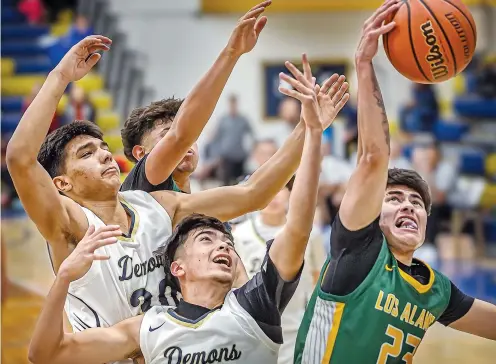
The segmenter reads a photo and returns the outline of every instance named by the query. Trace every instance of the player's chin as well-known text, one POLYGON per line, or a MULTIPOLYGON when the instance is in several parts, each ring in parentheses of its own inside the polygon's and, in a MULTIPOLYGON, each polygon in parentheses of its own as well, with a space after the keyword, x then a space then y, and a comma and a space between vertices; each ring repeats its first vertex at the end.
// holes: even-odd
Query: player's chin
POLYGON ((403 229, 395 228, 393 232, 394 236, 395 236, 396 240, 401 241, 401 243, 410 247, 415 248, 421 244, 422 242, 422 237, 419 230, 407 229, 403 229))
POLYGON ((214 273, 213 271, 212 274, 211 278, 216 281, 225 284, 231 284, 231 286, 234 281, 234 275, 232 270, 230 271, 222 269, 216 269, 214 273))

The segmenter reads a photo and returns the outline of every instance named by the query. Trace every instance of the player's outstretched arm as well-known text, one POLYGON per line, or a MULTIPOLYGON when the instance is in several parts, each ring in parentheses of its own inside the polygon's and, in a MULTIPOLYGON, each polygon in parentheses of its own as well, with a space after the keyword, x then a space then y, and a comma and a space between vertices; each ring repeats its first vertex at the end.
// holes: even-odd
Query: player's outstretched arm
POLYGON ((244 16, 240 18, 226 46, 218 57, 214 64, 193 89, 186 98, 167 133, 157 144, 150 153, 145 164, 145 171, 148 181, 154 185, 160 184, 170 176, 191 146, 198 138, 210 118, 229 77, 236 63, 243 54, 251 51, 256 44, 259 36, 267 22, 267 18, 262 15, 266 7, 270 5, 272 1, 268 0, 260 3, 248 11, 244 16))
MULTIPOLYGON (((280 78, 290 84, 294 89, 279 88, 281 92, 300 101, 302 105, 302 115, 305 122, 305 139, 301 164, 296 176, 289 203, 289 208, 286 225, 274 240, 269 251, 269 255, 281 278, 288 282, 294 280, 301 268, 312 228, 316 207, 320 170, 322 135, 324 128, 321 118, 321 111, 318 100, 324 97, 325 93, 319 95, 320 87, 316 86, 304 79, 298 81, 282 73, 280 78)), ((344 100, 335 100, 336 104, 344 100)))
MULTIPOLYGON (((175 223, 194 212, 216 217, 222 221, 227 221, 253 211, 263 209, 287 183, 294 174, 300 163, 305 135, 305 124, 300 122, 281 148, 269 160, 253 173, 246 183, 242 185, 222 187, 188 195, 184 194, 177 195, 178 205, 174 218, 175 223)), ((349 98, 346 92, 348 85, 344 80, 344 76, 334 75, 321 86, 327 92, 321 92, 319 105, 324 125, 324 129, 330 125, 349 98)), ((305 75, 299 71, 296 67, 288 62, 286 65, 295 78, 298 84, 312 82, 311 71, 305 54, 303 60, 304 70, 306 67, 305 75)))
POLYGON ((108 259, 108 257, 98 255, 95 251, 99 248, 117 242, 116 237, 121 234, 118 226, 105 226, 96 231, 91 225, 85 236, 66 260, 62 263, 54 283, 47 298, 35 328, 29 351, 29 360, 33 363, 49 363, 53 364, 64 363, 100 363, 128 358, 139 351, 139 331, 142 317, 136 317, 122 322, 110 328, 92 328, 79 333, 71 334, 64 333, 63 326, 63 309, 70 282, 75 280, 87 273, 94 261, 108 259))
POLYGON ((358 127, 360 159, 347 187, 339 212, 339 216, 342 223, 348 230, 355 231, 367 226, 379 216, 385 191, 387 181, 389 154, 389 125, 382 96, 371 59, 377 54, 379 37, 392 30, 395 26, 395 22, 383 25, 385 19, 399 8, 398 0, 388 0, 365 22, 362 32, 362 36, 355 57, 358 82, 358 127))
POLYGON ((496 340, 496 306, 490 303, 476 299, 467 313, 462 317, 449 325, 451 328, 492 340, 496 340))
POLYGON ((68 226, 70 218, 64 198, 60 196, 49 175, 37 160, 39 151, 47 133, 58 104, 69 82, 78 80, 88 73, 91 68, 97 63, 101 56, 97 51, 108 50, 111 43, 110 39, 100 36, 90 36, 75 45, 48 76, 40 91, 27 109, 15 131, 7 147, 6 157, 8 169, 13 179, 16 190, 29 216, 35 223, 40 231, 47 240, 57 239, 58 235, 68 226))

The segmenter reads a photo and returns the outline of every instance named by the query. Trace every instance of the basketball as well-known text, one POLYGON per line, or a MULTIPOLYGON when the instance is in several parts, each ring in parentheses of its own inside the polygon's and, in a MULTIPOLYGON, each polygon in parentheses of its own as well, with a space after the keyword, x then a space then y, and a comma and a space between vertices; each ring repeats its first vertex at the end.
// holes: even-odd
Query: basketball
POLYGON ((455 76, 466 68, 473 56, 476 45, 476 25, 468 7, 460 0, 403 0, 403 3, 396 13, 385 22, 396 21, 396 27, 390 32, 384 35, 383 40, 385 51, 388 58, 397 71, 410 80, 419 83, 429 84, 443 82, 455 76))

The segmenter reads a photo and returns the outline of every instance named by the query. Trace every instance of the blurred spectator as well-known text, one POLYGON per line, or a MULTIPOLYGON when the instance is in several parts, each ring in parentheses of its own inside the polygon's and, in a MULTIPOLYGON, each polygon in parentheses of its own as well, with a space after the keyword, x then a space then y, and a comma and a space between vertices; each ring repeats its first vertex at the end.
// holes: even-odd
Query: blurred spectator
POLYGON ((278 146, 275 140, 271 139, 264 139, 257 141, 252 150, 252 152, 247 164, 246 169, 249 174, 253 173, 256 170, 271 158, 278 150, 278 146))
MULTIPOLYGON (((346 119, 344 136, 345 150, 345 154, 347 158, 350 158, 353 153, 358 148, 356 148, 358 141, 357 111, 356 106, 349 101, 343 108, 339 114, 346 119)), ((326 129, 330 130, 331 128, 326 129)))
POLYGON ((296 99, 289 97, 285 97, 282 101, 279 106, 279 115, 281 119, 289 125, 291 130, 299 123, 300 119, 300 104, 296 99))
POLYGON ((418 132, 426 132, 431 131, 434 123, 438 120, 439 114, 439 107, 436 95, 432 85, 414 84, 412 90, 412 99, 400 112, 400 126, 401 130, 407 133, 418 132))
POLYGON ((88 99, 84 89, 74 83, 70 91, 70 95, 69 102, 66 109, 64 114, 63 121, 66 124, 71 122, 75 120, 87 120, 95 122, 95 108, 92 104, 88 99))
POLYGON ((213 137, 207 148, 208 148, 211 159, 199 174, 200 179, 210 175, 212 170, 217 168, 220 179, 224 185, 230 185, 245 174, 244 167, 248 154, 247 148, 245 147, 246 137, 250 136, 253 137, 253 131, 247 118, 239 114, 237 97, 233 94, 229 100, 229 113, 221 118, 213 137))
POLYGON ((390 155, 389 168, 412 169, 412 165, 408 159, 403 155, 403 146, 400 140, 396 138, 391 138, 390 143, 390 155))
POLYGON ((483 65, 477 73, 476 83, 475 90, 477 95, 485 99, 496 99, 496 63, 490 62, 483 65))
POLYGON ((77 0, 43 0, 48 13, 48 20, 51 24, 58 20, 58 17, 61 11, 68 9, 71 10, 75 10, 77 5, 77 0))
POLYGON ((319 197, 319 204, 321 208, 321 222, 329 225, 334 218, 340 205, 347 183, 353 172, 354 168, 352 164, 345 159, 333 155, 332 148, 332 144, 330 147, 330 154, 325 156, 322 161, 322 168, 320 180, 319 197))
POLYGON ((430 144, 416 146, 413 151, 412 158, 413 168, 426 180, 430 187, 432 198, 432 205, 431 214, 428 220, 426 232, 426 242, 430 243, 434 243, 437 236, 442 230, 442 222, 449 221, 451 214, 451 208, 447 202, 450 194, 455 191, 457 179, 460 177, 455 163, 443 159, 438 145, 432 143, 430 144))
MULTIPOLYGON (((41 85, 39 84, 35 84, 32 89, 30 94, 25 97, 23 101, 22 110, 22 114, 25 112, 33 100, 40 90, 41 89, 41 85)), ((55 112, 49 129, 49 133, 54 130, 58 128, 60 125, 60 119, 57 113, 58 112, 55 112)))
POLYGON ((30 24, 38 24, 42 22, 44 17, 45 10, 43 4, 41 0, 21 0, 18 4, 18 9, 26 18, 30 24))

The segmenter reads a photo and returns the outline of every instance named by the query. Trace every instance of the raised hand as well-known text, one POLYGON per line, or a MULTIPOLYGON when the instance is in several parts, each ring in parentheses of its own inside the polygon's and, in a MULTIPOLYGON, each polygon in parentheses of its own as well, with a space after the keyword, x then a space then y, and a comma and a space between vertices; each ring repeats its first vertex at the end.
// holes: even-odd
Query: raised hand
POLYGON ((244 16, 240 18, 232 34, 228 43, 227 49, 237 56, 241 56, 242 54, 250 52, 253 49, 257 42, 260 34, 267 22, 267 18, 265 16, 259 17, 271 3, 271 0, 268 0, 260 3, 248 11, 244 16))
POLYGON ((315 80, 311 76, 311 70, 305 53, 302 58, 303 64, 307 77, 302 73, 290 62, 285 62, 286 67, 295 78, 289 76, 284 73, 280 73, 280 79, 290 84, 293 88, 292 90, 281 86, 279 87, 279 91, 286 96, 292 97, 300 101, 302 105, 302 112, 301 116, 308 128, 317 129, 322 129, 323 125, 321 119, 321 111, 318 102, 317 96, 320 90, 319 86, 315 84, 315 80))
POLYGON ((92 224, 88 229, 85 235, 70 255, 64 260, 59 269, 59 274, 72 281, 76 280, 84 276, 89 270, 94 260, 107 260, 111 257, 95 254, 95 251, 99 248, 108 245, 116 243, 118 238, 122 233, 118 225, 112 225, 104 226, 95 231, 95 228, 92 224))
POLYGON ((396 24, 394 21, 387 24, 383 24, 387 17, 397 11, 403 3, 401 0, 387 0, 378 8, 370 18, 365 21, 362 31, 362 35, 355 55, 355 62, 371 62, 378 50, 378 41, 380 36, 389 32, 394 28, 396 24))
POLYGON ((108 51, 112 42, 109 38, 98 35, 93 35, 85 38, 79 42, 70 49, 59 63, 54 70, 60 74, 66 82, 71 82, 76 81, 84 77, 96 64, 101 59, 101 54, 97 53, 99 51, 108 51))
POLYGON ((323 83, 317 96, 319 106, 321 110, 321 116, 324 130, 328 128, 333 122, 338 114, 349 100, 349 93, 347 93, 348 88, 348 84, 345 80, 345 76, 336 74, 334 74, 323 83))

